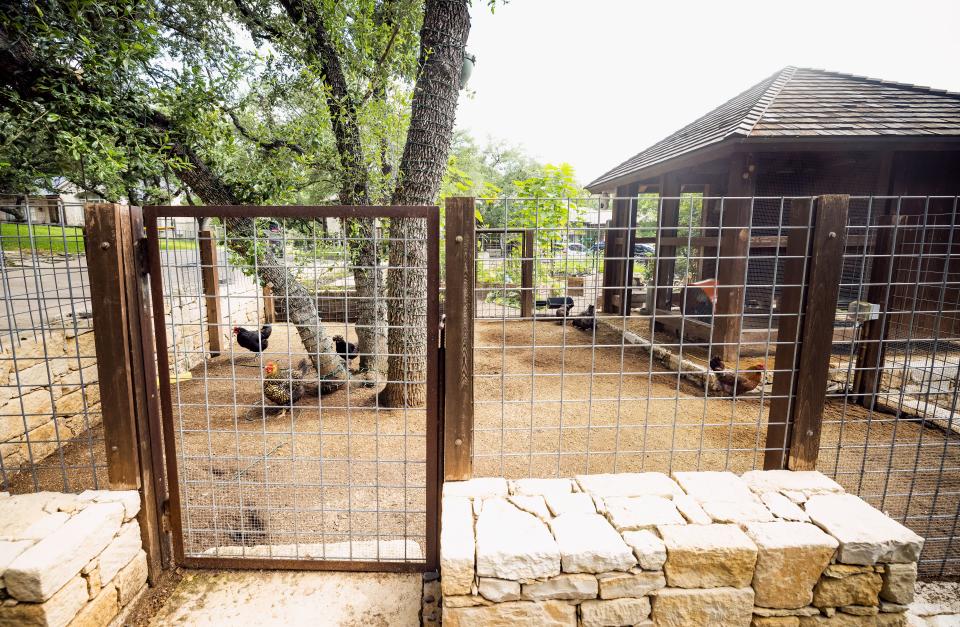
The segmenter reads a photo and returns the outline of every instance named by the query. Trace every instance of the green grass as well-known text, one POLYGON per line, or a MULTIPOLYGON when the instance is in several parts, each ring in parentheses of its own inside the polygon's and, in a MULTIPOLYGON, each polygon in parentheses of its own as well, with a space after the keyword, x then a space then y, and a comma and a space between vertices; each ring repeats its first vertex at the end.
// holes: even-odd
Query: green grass
POLYGON ((0 244, 3 250, 27 250, 31 249, 61 253, 75 253, 84 251, 83 234, 82 228, 77 227, 65 227, 45 225, 36 225, 32 227, 33 236, 32 241, 30 235, 30 225, 18 223, 0 223, 0 244))
MULTIPOLYGON (((76 254, 84 251, 83 229, 79 227, 63 227, 52 225, 32 225, 33 238, 30 237, 30 226, 22 223, 1 222, 0 227, 0 247, 4 250, 26 250, 45 251, 56 253, 76 254)), ((180 249, 196 249, 196 241, 189 240, 160 239, 160 246, 161 250, 180 249)))

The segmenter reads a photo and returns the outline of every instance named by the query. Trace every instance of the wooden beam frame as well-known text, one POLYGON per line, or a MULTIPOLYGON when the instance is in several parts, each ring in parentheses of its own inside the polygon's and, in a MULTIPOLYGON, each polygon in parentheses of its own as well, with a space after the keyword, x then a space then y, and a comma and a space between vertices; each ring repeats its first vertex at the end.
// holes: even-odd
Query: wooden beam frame
POLYGON ((654 276, 654 283, 656 287, 655 305, 657 309, 670 311, 672 303, 674 271, 676 264, 676 245, 672 243, 667 244, 664 240, 676 240, 679 223, 679 214, 681 186, 679 178, 675 174, 671 173, 661 176, 656 253, 657 261, 654 276))
POLYGON ((149 282, 147 276, 142 212, 140 208, 109 204, 90 204, 85 207, 86 249, 94 327, 109 484, 111 489, 138 489, 141 497, 141 509, 137 516, 147 560, 149 582, 155 583, 163 568, 170 567, 171 553, 169 537, 164 533, 162 519, 167 490, 161 442, 162 438, 156 368, 153 358, 155 350, 150 325, 149 282))
POLYGON ((443 480, 463 480, 471 478, 474 416, 474 325, 476 249, 474 198, 454 197, 445 200, 446 261, 444 393, 443 448, 443 480))
POLYGON ((209 230, 200 230, 198 234, 199 255, 200 259, 202 284, 205 301, 210 357, 218 357, 223 349, 223 331, 221 327, 222 322, 219 291, 219 283, 215 234, 209 230))

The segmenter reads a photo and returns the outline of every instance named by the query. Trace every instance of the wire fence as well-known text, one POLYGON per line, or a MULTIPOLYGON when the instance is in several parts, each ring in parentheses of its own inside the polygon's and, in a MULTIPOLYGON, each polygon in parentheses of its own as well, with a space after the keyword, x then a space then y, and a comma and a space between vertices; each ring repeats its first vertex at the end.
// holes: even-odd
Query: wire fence
POLYGON ((0 317, 0 483, 4 491, 23 493, 45 490, 75 492, 106 486, 106 472, 96 359, 82 224, 84 205, 46 197, 14 196, 0 198, 0 287, 4 304, 0 317))
MULTIPOLYGON (((715 198, 686 194, 675 198, 495 199, 477 201, 484 222, 477 228, 473 459, 475 475, 556 477, 582 473, 637 471, 728 470, 739 472, 764 467, 765 458, 785 462, 801 366, 794 356, 803 339, 804 307, 831 291, 808 285, 814 252, 813 198, 715 198)), ((836 261, 835 299, 827 321, 828 376, 819 393, 825 398, 817 467, 863 498, 929 538, 920 569, 928 576, 960 573, 960 548, 954 538, 960 511, 960 428, 955 418, 958 381, 958 300, 960 244, 955 240, 956 198, 851 197, 844 246, 836 261), (870 320, 878 306, 886 315, 870 320)))
MULTIPOLYGON (((159 230, 157 246, 170 252, 152 269, 162 275, 162 299, 167 331, 167 360, 178 367, 171 370, 167 426, 174 433, 177 495, 175 533, 181 537, 183 555, 199 562, 268 567, 295 561, 300 567, 349 564, 360 568, 422 566, 428 561, 428 529, 436 508, 429 486, 436 486, 436 389, 430 378, 437 364, 428 365, 428 344, 436 339, 436 284, 431 296, 417 291, 385 292, 389 272, 402 273, 401 285, 414 285, 413 273, 426 280, 430 263, 434 273, 439 262, 408 253, 436 245, 436 235, 429 236, 423 210, 408 212, 414 227, 405 238, 390 237, 387 218, 407 216, 407 209, 347 221, 332 208, 300 208, 297 213, 251 209, 241 216, 219 220, 215 230, 186 235, 159 230), (423 403, 397 407, 384 398, 390 386, 423 395, 423 403), (205 307, 211 295, 221 304, 220 319, 184 314, 205 307), (388 343, 388 325, 414 339, 399 346, 388 343), (234 281, 219 281, 229 262, 242 274, 234 281), (388 312, 401 306, 415 315, 401 320, 388 319, 388 312), (406 262, 387 264, 391 248, 399 247, 406 262), (264 301, 262 287, 270 282, 274 302, 264 301), (393 359, 402 363, 398 372, 388 368, 393 359)), ((199 210, 180 208, 183 216, 199 210)))

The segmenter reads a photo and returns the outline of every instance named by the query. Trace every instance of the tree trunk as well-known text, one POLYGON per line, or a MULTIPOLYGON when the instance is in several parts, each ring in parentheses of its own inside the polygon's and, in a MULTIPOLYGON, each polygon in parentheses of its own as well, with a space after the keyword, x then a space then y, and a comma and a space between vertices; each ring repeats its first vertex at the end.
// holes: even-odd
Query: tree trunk
MULTIPOLYGON (((344 360, 339 357, 332 339, 326 335, 318 315, 315 297, 287 270, 284 259, 278 259, 269 247, 260 247, 255 254, 248 244, 256 234, 254 219, 249 218, 225 218, 224 223, 229 235, 233 238, 228 243, 235 253, 248 258, 257 253, 257 273, 262 282, 273 284, 274 298, 286 300, 285 309, 314 365, 321 383, 321 393, 328 393, 341 387, 348 381, 349 375, 344 360)), ((230 205, 239 204, 237 195, 199 159, 191 149, 175 141, 168 148, 176 157, 186 159, 194 167, 178 172, 178 177, 198 195, 205 203, 213 205, 230 205)), ((169 122, 163 118, 158 118, 165 128, 169 128, 169 122)))
MULTIPOLYGON (((420 74, 415 87, 410 125, 399 172, 398 185, 393 197, 394 204, 406 205, 429 204, 436 199, 446 166, 449 147, 453 132, 464 49, 470 29, 469 3, 465 0, 427 0, 421 33, 420 74)), ((426 351, 433 347, 427 347, 426 225, 423 219, 392 220, 390 228, 390 269, 388 276, 387 290, 391 305, 388 309, 389 331, 388 383, 379 396, 380 403, 392 407, 420 407, 426 403, 426 351)))

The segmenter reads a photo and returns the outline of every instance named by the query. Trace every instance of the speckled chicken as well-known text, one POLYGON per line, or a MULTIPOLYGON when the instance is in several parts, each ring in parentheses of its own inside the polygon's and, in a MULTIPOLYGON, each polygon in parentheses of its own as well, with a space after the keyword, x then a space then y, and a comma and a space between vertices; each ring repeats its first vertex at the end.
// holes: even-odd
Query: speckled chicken
POLYGON ((275 363, 271 361, 266 364, 264 371, 263 393, 265 398, 276 405, 283 406, 289 406, 297 402, 305 393, 304 377, 309 373, 310 365, 308 360, 302 359, 294 369, 282 369, 275 363))

